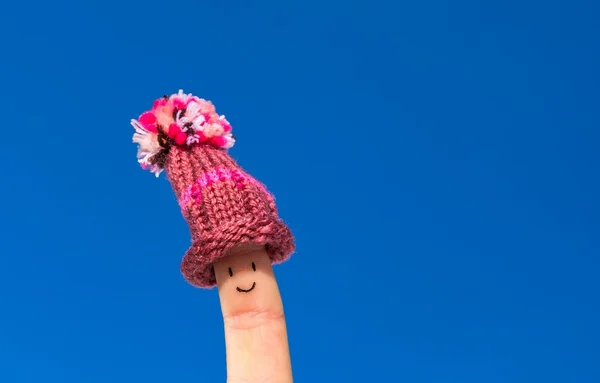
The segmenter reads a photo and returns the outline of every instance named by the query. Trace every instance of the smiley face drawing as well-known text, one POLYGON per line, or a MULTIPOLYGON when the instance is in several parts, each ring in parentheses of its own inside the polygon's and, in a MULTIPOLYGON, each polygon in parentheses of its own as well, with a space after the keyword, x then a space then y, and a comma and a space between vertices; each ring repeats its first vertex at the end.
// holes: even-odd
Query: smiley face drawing
MULTIPOLYGON (((248 293, 252 291, 256 286, 256 281, 253 281, 253 282, 250 288, 246 289, 244 289, 238 286, 236 286, 236 290, 239 292, 244 293, 248 293)), ((231 278, 233 278, 234 274, 232 268, 233 267, 228 267, 228 273, 231 278)), ((256 272, 256 266, 254 260, 253 262, 252 260, 251 265, 253 272, 256 272)))
POLYGON ((234 315, 240 312, 241 308, 248 310, 259 312, 281 299, 278 294, 272 294, 272 291, 278 290, 277 282, 274 274, 271 259, 263 245, 242 244, 234 248, 223 258, 214 263, 214 270, 220 299, 224 312, 234 315))

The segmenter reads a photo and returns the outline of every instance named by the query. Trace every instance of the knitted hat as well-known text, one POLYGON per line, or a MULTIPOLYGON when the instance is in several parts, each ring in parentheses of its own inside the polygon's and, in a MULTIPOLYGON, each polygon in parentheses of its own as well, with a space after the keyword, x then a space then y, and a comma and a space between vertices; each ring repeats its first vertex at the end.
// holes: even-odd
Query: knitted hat
POLYGON ((219 116, 211 102, 189 94, 179 93, 157 99, 151 110, 143 113, 137 120, 130 120, 136 132, 133 136, 133 142, 138 144, 138 161, 144 169, 151 171, 157 176, 164 170, 178 200, 183 215, 189 226, 192 242, 181 263, 181 272, 188 282, 196 287, 211 288, 217 284, 212 263, 224 257, 229 250, 237 245, 246 244, 264 245, 273 264, 282 262, 289 258, 295 247, 291 231, 279 217, 273 197, 262 184, 246 173, 226 152, 235 142, 231 126, 224 116, 219 116))

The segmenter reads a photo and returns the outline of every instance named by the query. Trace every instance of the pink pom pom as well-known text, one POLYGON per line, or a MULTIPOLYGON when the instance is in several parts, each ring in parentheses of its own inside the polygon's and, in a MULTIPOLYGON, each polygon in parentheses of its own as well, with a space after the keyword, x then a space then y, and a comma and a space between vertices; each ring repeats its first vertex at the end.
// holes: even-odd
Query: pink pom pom
POLYGON ((175 143, 178 145, 182 145, 186 143, 187 138, 187 134, 181 132, 175 136, 175 143))
POLYGON ((208 145, 226 150, 232 147, 235 141, 231 134, 232 126, 225 118, 217 113, 214 105, 209 101, 184 93, 180 89, 179 93, 159 98, 153 102, 152 109, 141 114, 137 120, 132 119, 131 122, 136 131, 132 140, 139 144, 138 153, 138 161, 144 161, 139 165, 144 169, 149 170, 158 175, 165 164, 152 160, 153 156, 164 152, 168 145, 176 145, 182 147, 198 145, 208 145))
POLYGON ((141 116, 140 114, 139 120, 140 124, 147 130, 153 133, 157 133, 156 119, 155 115, 152 112, 148 111, 149 112, 144 112, 141 116))
POLYGON ((173 99, 173 103, 174 109, 178 110, 182 110, 186 108, 186 103, 182 100, 178 98, 173 99))
POLYGON ((204 125, 204 124, 213 122, 212 119, 212 115, 206 113, 202 113, 202 114, 204 117, 204 122, 200 125, 204 125))
POLYGON ((168 101, 168 100, 163 97, 160 98, 154 101, 152 109, 153 111, 157 109, 162 106, 166 105, 168 101))
POLYGON ((221 126, 223 127, 225 133, 228 133, 232 131, 232 126, 227 122, 222 120, 221 122, 221 126))
POLYGON ((181 132, 181 130, 179 126, 175 123, 171 123, 169 127, 168 135, 171 139, 175 139, 181 132))
POLYGON ((223 147, 225 146, 227 142, 225 138, 222 136, 215 136, 210 139, 212 144, 219 147, 223 147))

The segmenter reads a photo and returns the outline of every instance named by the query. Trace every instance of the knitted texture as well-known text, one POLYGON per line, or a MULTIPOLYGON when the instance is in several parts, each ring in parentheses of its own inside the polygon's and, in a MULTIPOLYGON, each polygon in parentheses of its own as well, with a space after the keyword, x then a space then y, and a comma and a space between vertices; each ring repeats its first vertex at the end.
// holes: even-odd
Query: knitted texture
MULTIPOLYGON (((295 250, 293 235, 287 225, 279 218, 274 198, 263 185, 243 170, 227 152, 228 147, 232 146, 235 139, 230 133, 231 127, 220 130, 221 134, 203 134, 203 127, 213 121, 225 121, 223 117, 203 118, 193 132, 184 131, 185 127, 192 129, 184 102, 180 112, 170 109, 173 119, 149 128, 133 119, 132 123, 137 132, 134 141, 139 143, 138 160, 143 168, 153 171, 157 175, 164 170, 178 200, 181 210, 190 230, 192 245, 185 254, 181 263, 181 271, 185 279, 192 285, 203 288, 210 288, 216 285, 213 263, 226 255, 229 250, 238 245, 245 244, 264 245, 273 264, 284 262, 295 250), (173 133, 173 125, 178 123, 177 117, 182 120, 181 129, 168 137, 182 137, 178 140, 159 137, 161 131, 169 131, 163 125, 168 122, 173 133), (183 140, 182 131, 189 138, 196 134, 207 139, 195 141, 183 140), (155 135, 158 143, 147 141, 155 135), (149 133, 140 141, 139 133, 149 133), (143 146, 153 149, 144 151, 143 146)), ((147 116, 148 111, 139 118, 153 123, 157 120, 147 116)), ((185 96, 181 92, 165 100, 178 100, 185 96)))

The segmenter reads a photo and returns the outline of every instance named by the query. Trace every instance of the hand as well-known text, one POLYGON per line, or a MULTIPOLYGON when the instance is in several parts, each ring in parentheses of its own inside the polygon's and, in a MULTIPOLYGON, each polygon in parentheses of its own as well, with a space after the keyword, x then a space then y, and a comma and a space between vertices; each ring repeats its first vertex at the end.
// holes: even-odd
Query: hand
POLYGON ((215 263, 214 267, 224 322, 227 366, 227 383, 289 383, 293 382, 286 326, 282 301, 269 257, 264 248, 250 245, 243 245, 231 251, 226 257, 215 263))

